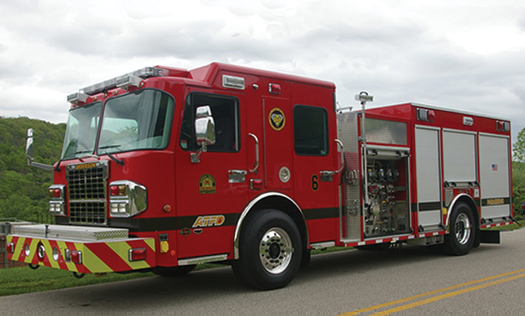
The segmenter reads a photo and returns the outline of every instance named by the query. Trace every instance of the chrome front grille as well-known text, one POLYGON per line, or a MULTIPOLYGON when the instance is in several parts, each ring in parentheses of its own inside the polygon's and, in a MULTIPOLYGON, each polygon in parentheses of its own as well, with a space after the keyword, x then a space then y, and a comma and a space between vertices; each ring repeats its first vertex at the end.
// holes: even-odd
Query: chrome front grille
POLYGON ((66 176, 68 184, 69 208, 70 223, 95 224, 106 224, 107 195, 106 192, 108 173, 108 165, 107 161, 99 161, 97 162, 86 163, 67 166, 67 172, 66 176))

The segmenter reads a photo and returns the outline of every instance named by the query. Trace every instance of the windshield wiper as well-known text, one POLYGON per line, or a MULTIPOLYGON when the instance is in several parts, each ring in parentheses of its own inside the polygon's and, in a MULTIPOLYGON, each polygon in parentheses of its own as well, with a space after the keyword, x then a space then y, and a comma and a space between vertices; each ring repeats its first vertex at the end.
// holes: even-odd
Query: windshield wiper
POLYGON ((109 145, 105 146, 99 147, 99 150, 104 149, 106 149, 105 154, 107 154, 109 158, 119 165, 124 166, 124 160, 122 159, 120 160, 115 157, 110 153, 107 152, 107 149, 112 148, 117 148, 121 146, 122 145, 109 145))

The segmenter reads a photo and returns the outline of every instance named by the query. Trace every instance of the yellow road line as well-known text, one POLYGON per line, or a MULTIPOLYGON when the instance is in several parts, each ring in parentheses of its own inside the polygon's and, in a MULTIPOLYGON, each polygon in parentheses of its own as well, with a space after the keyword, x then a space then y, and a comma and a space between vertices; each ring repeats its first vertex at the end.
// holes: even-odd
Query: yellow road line
MULTIPOLYGON (((349 316, 371 311, 398 304, 402 303, 416 299, 444 292, 463 287, 468 286, 511 275, 525 272, 525 269, 521 269, 519 270, 513 271, 489 277, 460 284, 440 289, 419 294, 408 297, 394 301, 388 302, 365 308, 356 310, 342 314, 340 316, 349 316)), ((504 282, 523 277, 525 276, 525 274, 507 279, 502 280, 489 283, 485 286, 488 286, 504 282)), ((426 303, 417 305, 413 306, 413 307, 425 304, 427 304, 426 303)), ((454 294, 457 295, 464 293, 465 292, 454 294)), ((483 285, 479 288, 486 287, 483 285)), ((425 300, 420 302, 427 301, 425 300)), ((449 297, 454 295, 450 295, 449 297)), ((412 304, 408 304, 407 306, 412 304)))
POLYGON ((525 277, 525 274, 522 274, 514 276, 508 278, 499 280, 460 290, 448 293, 434 297, 424 300, 408 304, 381 312, 375 313, 372 315, 389 315, 393 313, 413 308, 419 306, 423 305, 443 299, 458 295, 477 290, 488 287, 494 285, 510 281, 520 278, 525 277))

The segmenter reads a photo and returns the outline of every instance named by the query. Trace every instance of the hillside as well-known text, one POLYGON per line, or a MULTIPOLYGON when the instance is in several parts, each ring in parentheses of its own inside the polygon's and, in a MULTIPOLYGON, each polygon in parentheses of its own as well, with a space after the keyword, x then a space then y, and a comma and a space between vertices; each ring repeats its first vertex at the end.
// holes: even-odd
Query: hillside
POLYGON ((47 164, 53 164, 59 159, 62 147, 62 143, 65 132, 66 124, 55 124, 23 117, 19 118, 0 118, 0 218, 15 218, 22 220, 45 222, 51 220, 48 215, 47 189, 52 183, 52 173, 50 172, 28 166, 25 154, 25 147, 27 128, 34 128, 34 151, 35 161, 47 164))

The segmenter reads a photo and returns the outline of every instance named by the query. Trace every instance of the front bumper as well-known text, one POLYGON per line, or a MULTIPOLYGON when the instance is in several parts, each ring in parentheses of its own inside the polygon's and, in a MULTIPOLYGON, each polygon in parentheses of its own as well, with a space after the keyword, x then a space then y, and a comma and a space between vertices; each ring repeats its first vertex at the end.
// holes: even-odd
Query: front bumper
POLYGON ((39 265, 81 273, 94 273, 123 272, 151 268, 156 266, 155 245, 155 238, 122 238, 127 234, 127 230, 119 230, 108 228, 78 227, 55 225, 16 225, 11 228, 11 233, 6 236, 6 241, 11 250, 7 252, 8 259, 35 265, 39 265))

